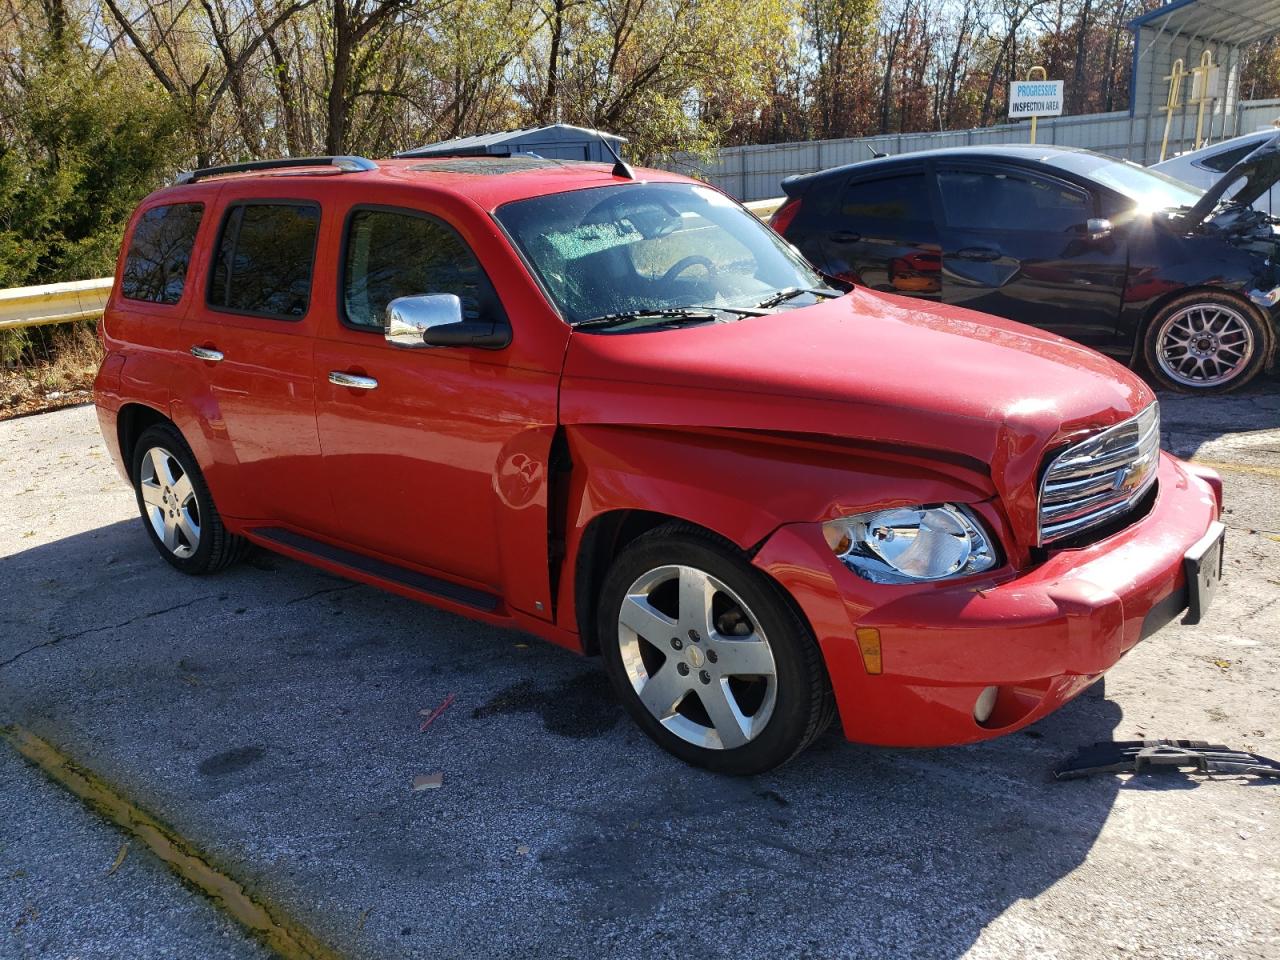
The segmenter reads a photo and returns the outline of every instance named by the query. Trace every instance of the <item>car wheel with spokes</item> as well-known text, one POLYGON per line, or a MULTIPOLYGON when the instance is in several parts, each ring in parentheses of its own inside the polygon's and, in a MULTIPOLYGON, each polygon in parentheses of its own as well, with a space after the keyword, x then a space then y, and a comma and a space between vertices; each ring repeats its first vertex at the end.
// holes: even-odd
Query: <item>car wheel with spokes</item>
POLYGON ((1161 386, 1185 392, 1227 392, 1244 386, 1264 367, 1272 349, 1273 339, 1270 327, 1250 305, 1228 294, 1200 291, 1177 298, 1161 310, 1148 325, 1144 342, 1144 353, 1148 369, 1161 386))
POLYGON ((751 775, 775 767, 801 751, 828 726, 835 710, 828 680, 816 641, 778 587, 729 545, 691 525, 672 523, 658 528, 630 543, 615 560, 602 589, 598 628, 606 669, 617 692, 634 719, 660 745, 686 761, 721 772, 751 775))
POLYGON ((193 455, 180 433, 168 424, 158 424, 145 430, 134 449, 132 472, 138 506, 150 538, 160 554, 174 567, 186 573, 201 574, 221 569, 242 556, 247 548, 246 541, 226 531, 193 455))

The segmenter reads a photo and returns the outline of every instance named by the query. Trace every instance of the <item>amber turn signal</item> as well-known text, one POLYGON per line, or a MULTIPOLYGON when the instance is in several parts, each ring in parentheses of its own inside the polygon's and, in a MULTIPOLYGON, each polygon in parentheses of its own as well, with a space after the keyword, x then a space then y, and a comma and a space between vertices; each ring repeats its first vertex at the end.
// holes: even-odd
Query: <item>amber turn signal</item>
POLYGON ((882 673, 882 661, 880 637, 878 629, 874 628, 858 627, 855 632, 865 668, 868 674, 878 675, 882 673))

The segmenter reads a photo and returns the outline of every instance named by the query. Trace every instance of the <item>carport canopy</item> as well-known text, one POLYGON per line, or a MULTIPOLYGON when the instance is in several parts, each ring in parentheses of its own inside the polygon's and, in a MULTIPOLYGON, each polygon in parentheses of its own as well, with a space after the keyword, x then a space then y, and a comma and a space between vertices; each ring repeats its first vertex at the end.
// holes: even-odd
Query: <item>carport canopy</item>
POLYGON ((1181 101, 1185 105, 1192 92, 1191 70, 1200 65, 1204 51, 1211 50, 1214 64, 1220 67, 1217 88, 1209 92, 1214 98, 1209 134, 1216 139, 1250 131, 1236 129, 1236 105, 1240 97, 1241 48, 1280 34, 1280 0, 1174 0, 1129 22, 1135 38, 1130 107, 1131 116, 1146 117, 1160 113, 1168 98, 1169 78, 1175 61, 1180 58, 1188 75, 1183 84, 1181 101))

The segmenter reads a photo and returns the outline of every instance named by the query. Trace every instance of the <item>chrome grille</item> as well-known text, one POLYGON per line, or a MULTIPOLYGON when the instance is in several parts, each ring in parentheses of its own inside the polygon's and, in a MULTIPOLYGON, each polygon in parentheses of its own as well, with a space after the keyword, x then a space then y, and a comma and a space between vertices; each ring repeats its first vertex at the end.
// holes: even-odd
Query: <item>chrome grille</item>
POLYGON ((1041 483, 1039 505, 1039 541, 1041 545, 1065 538, 1122 516, 1132 508, 1150 488, 1156 479, 1160 445, 1160 423, 1158 403, 1153 402, 1142 413, 1072 446, 1061 453, 1050 463, 1041 483))

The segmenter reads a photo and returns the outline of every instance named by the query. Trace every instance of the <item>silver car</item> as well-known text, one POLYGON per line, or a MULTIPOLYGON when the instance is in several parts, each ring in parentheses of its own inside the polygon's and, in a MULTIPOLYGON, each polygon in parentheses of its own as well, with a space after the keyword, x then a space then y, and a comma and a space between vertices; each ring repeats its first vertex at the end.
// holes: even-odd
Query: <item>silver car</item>
MULTIPOLYGON (((1254 150, 1276 136, 1279 131, 1274 127, 1266 127, 1256 132, 1232 138, 1189 152, 1184 153, 1153 165, 1153 169, 1205 190, 1214 185, 1222 176, 1254 150)), ((1274 186, 1254 200, 1253 206, 1273 216, 1280 211, 1280 187, 1274 186)))

